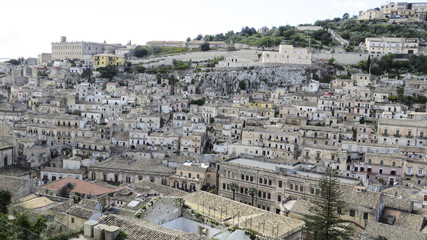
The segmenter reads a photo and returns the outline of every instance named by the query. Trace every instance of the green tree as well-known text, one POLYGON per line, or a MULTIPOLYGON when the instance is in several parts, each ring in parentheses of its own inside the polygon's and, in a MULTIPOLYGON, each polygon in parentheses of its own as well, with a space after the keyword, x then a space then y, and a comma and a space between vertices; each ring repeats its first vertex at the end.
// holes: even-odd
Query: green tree
POLYGON ((11 59, 8 61, 6 62, 14 65, 19 65, 20 63, 21 62, 15 59, 11 59))
POLYGON ((254 198, 258 192, 258 191, 256 187, 250 187, 248 190, 248 194, 250 195, 252 199, 252 204, 250 205, 254 206, 254 198))
POLYGON ((116 238, 114 239, 117 240, 123 240, 128 238, 128 234, 121 230, 120 231, 116 238))
POLYGON ((191 40, 191 38, 189 37, 187 37, 186 42, 192 41, 191 40))
POLYGON ((12 197, 12 196, 10 192, 9 191, 1 190, 0 191, 0 213, 5 214, 9 211, 8 210, 7 208, 10 203, 11 205, 12 197))
POLYGON ((210 49, 210 44, 208 42, 204 42, 204 43, 200 45, 202 51, 209 51, 210 49))
POLYGON ((145 48, 141 47, 137 47, 134 52, 134 56, 138 58, 140 58, 144 57, 148 55, 148 50, 145 48))
POLYGON ((89 68, 85 68, 80 76, 82 77, 80 78, 84 78, 88 80, 89 82, 93 74, 92 70, 89 68))
POLYGON ((247 87, 245 81, 244 82, 243 80, 239 82, 239 86, 240 90, 246 90, 247 87))
POLYGON ((328 169, 323 177, 319 180, 320 196, 310 201, 311 205, 308 209, 310 213, 304 216, 305 225, 304 230, 307 239, 312 240, 346 239, 352 236, 353 230, 348 223, 352 222, 341 219, 338 212, 343 210, 346 205, 342 198, 342 194, 339 188, 339 183, 332 169, 328 169))
POLYGON ((101 73, 101 77, 103 78, 107 78, 111 80, 114 79, 112 78, 118 74, 118 69, 117 71, 116 67, 110 65, 106 67, 101 67, 96 70, 101 73))
POLYGON ((346 20, 350 17, 349 13, 345 13, 342 18, 342 19, 346 20))
POLYGON ((199 34, 195 39, 196 40, 202 40, 203 39, 203 35, 199 34))
POLYGON ((228 185, 229 189, 233 192, 233 200, 235 200, 235 193, 237 190, 239 186, 236 182, 232 182, 228 185))

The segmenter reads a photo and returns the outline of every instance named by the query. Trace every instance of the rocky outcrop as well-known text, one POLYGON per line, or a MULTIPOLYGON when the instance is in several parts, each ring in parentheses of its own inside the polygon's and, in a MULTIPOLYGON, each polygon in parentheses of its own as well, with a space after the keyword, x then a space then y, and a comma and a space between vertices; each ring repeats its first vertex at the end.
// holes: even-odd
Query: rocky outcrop
POLYGON ((241 81, 245 82, 245 86, 248 91, 253 90, 273 90, 279 87, 282 87, 294 85, 299 85, 307 81, 306 67, 298 66, 283 66, 277 67, 269 67, 246 70, 218 71, 199 73, 195 76, 196 80, 201 81, 199 86, 201 90, 208 90, 221 92, 223 96, 239 92, 240 90, 239 84, 241 81))

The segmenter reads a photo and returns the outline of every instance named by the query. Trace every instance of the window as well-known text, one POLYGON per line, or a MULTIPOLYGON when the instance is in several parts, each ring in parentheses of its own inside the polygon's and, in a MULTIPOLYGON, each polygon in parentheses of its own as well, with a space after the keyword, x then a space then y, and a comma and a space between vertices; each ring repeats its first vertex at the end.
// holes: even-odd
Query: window
POLYGON ((279 187, 282 188, 282 182, 283 181, 279 180, 279 187))
POLYGON ((293 183, 290 183, 289 187, 291 191, 292 189, 293 191, 293 183))
POLYGON ((364 212, 363 218, 364 220, 368 220, 368 213, 366 212, 364 212))
POLYGON ((355 217, 355 210, 350 210, 349 215, 351 217, 355 217))
POLYGON ((304 189, 303 185, 300 185, 300 190, 302 193, 304 189))
POLYGON ((418 175, 423 175, 423 168, 418 168, 418 175))
POLYGON ((380 160, 380 165, 383 165, 384 164, 384 160, 380 160))
POLYGON ((280 202, 281 202, 281 195, 278 195, 277 201, 280 202))
POLYGON ((74 223, 74 218, 71 218, 71 223, 74 223))
POLYGON ((337 209, 337 213, 341 215, 342 214, 342 210, 343 209, 339 208, 337 209))
POLYGON ((268 193, 267 195, 267 199, 271 199, 271 193, 268 193))
POLYGON ((407 172, 408 174, 412 174, 412 167, 407 167, 407 172))

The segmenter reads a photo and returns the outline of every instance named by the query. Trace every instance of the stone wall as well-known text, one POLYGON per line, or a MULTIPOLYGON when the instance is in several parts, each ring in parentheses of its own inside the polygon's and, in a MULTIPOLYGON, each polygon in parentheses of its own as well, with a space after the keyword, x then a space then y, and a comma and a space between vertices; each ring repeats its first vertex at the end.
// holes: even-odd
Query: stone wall
POLYGON ((169 222, 182 216, 182 207, 185 201, 181 198, 163 197, 162 198, 154 199, 145 206, 145 209, 141 209, 141 219, 146 220, 152 222, 156 224, 162 224, 166 222, 169 222))

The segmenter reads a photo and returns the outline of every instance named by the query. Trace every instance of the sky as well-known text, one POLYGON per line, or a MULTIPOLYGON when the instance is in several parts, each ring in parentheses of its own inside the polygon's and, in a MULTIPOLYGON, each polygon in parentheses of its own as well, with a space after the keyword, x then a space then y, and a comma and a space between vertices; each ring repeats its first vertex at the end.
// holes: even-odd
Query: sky
POLYGON ((156 40, 178 40, 185 41, 187 37, 195 38, 199 34, 205 35, 210 34, 224 33, 230 30, 237 32, 244 26, 259 28, 264 26, 269 27, 289 24, 294 26, 305 23, 314 23, 315 20, 342 17, 345 12, 356 16, 360 10, 378 7, 387 1, 373 0, 301 0, 297 1, 283 0, 186 0, 182 1, 174 0, 122 0, 118 1, 106 0, 0 0, 0 23, 0 62, 3 58, 34 57, 43 52, 51 52, 51 42, 59 42, 61 36, 66 36, 68 41, 82 41, 101 42, 126 44, 130 39, 133 44, 144 45, 147 41, 156 40))

